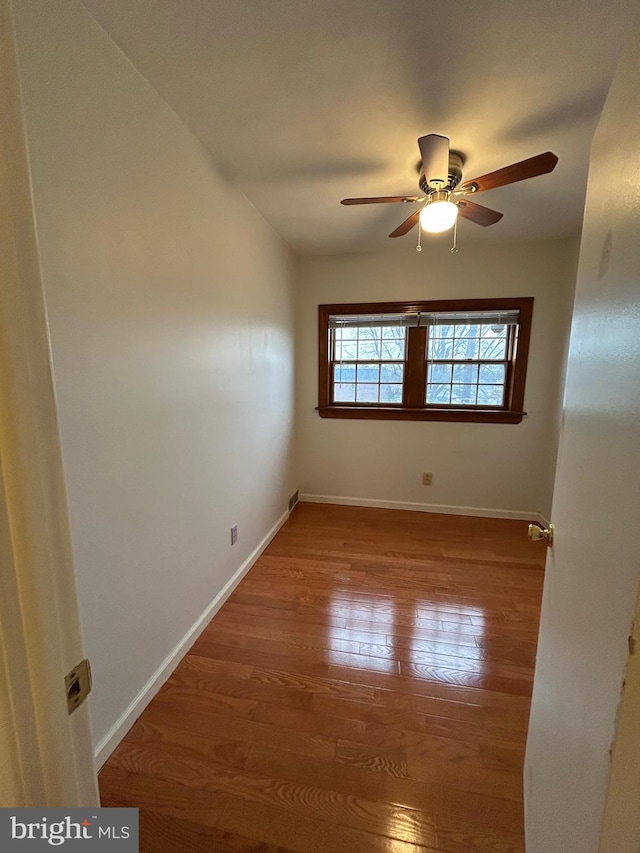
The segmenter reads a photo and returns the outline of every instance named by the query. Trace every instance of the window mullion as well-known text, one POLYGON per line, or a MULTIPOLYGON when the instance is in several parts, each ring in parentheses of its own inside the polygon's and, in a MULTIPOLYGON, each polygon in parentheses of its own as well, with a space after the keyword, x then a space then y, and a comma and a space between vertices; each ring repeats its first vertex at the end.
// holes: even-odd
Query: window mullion
POLYGON ((505 387, 503 401, 504 408, 511 409, 513 401, 513 375, 515 371, 516 346, 517 338, 517 327, 509 326, 507 334, 507 356, 505 382, 505 387))
POLYGON ((425 404, 426 384, 426 351, 427 327, 413 327, 408 329, 407 356, 407 361, 404 388, 404 406, 408 408, 424 408, 425 404))

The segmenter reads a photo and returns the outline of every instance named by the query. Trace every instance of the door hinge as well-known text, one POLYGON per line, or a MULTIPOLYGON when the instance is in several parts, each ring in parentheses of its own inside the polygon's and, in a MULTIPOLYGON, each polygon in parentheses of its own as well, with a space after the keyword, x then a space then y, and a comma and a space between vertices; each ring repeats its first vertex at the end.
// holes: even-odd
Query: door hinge
POLYGON ((73 713, 83 702, 90 693, 92 686, 92 681, 90 664, 88 659, 84 659, 69 672, 65 678, 65 683, 67 699, 68 709, 69 714, 73 713))

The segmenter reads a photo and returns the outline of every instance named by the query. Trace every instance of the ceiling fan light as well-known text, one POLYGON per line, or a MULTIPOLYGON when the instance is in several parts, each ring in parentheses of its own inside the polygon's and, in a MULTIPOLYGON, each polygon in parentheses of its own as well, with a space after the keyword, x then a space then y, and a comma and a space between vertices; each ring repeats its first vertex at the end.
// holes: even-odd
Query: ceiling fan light
POLYGON ((450 229, 455 223, 458 213, 458 209, 457 205, 450 201, 445 200, 441 201, 433 201, 425 205, 420 214, 420 224, 422 229, 430 233, 440 233, 450 229))

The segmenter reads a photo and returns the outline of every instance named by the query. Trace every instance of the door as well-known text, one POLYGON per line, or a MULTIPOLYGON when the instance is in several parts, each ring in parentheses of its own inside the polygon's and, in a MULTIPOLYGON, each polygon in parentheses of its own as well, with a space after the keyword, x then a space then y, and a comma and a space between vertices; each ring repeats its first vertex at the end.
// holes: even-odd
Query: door
POLYGON ((601 853, 639 853, 640 849, 640 639, 640 595, 637 600, 634 622, 634 634, 630 638, 631 653, 625 678, 612 757, 612 766, 604 817, 600 849, 601 853))
MULTIPOLYGON (((528 853, 598 853, 610 771, 610 755, 625 672, 639 576, 640 464, 640 101, 640 33, 637 20, 629 29, 629 43, 614 78, 592 146, 576 294, 567 369, 564 411, 552 514, 556 537, 548 554, 536 670, 525 766, 525 822, 528 853)), ((617 847, 607 847, 605 853, 621 853, 617 847)))
POLYGON ((0 315, 0 595, 0 806, 90 806, 98 803, 87 702, 69 716, 64 676, 83 659, 49 351, 48 333, 38 257, 8 0, 0 1, 0 315))

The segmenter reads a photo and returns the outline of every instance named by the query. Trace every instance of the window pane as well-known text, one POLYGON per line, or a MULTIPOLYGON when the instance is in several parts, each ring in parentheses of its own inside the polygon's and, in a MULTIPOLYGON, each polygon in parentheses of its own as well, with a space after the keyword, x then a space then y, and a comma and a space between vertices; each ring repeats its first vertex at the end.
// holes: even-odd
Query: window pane
POLYGON ((454 334, 456 338, 472 338, 479 337, 480 333, 480 326, 476 324, 472 325, 464 324, 456 324, 454 334))
POLYGON ((437 325, 429 327, 429 336, 432 338, 452 338, 454 335, 454 329, 453 325, 437 325))
POLYGON ((451 401, 451 386, 447 384, 428 384, 427 389, 426 402, 434 404, 449 404, 451 401))
POLYGON ((334 383, 343 382, 355 382, 356 366, 353 364, 336 364, 334 367, 334 383))
POLYGON ((356 340, 358 336, 358 329, 355 327, 339 327, 335 329, 334 333, 337 340, 356 340))
POLYGON ((405 336, 405 329, 402 327, 382 327, 382 338, 391 338, 401 340, 403 341, 405 336))
POLYGON ((402 384, 380 384, 380 402, 389 403, 394 403, 398 404, 402 403, 402 384))
POLYGON ((383 339, 381 343, 380 352, 380 358, 387 360, 397 360, 404 359, 405 355, 405 345, 403 340, 383 339))
POLYGON ((507 329, 506 325, 495 324, 489 325, 483 324, 481 327, 481 337, 497 338, 496 337, 506 338, 507 329))
POLYGON ((356 402, 378 402, 378 394, 379 386, 376 384, 358 384, 356 387, 356 402))
POLYGON ((336 341, 334 349, 334 361, 355 360, 357 357, 357 342, 342 342, 336 341))
POLYGON ((358 340, 358 360, 375 359, 380 359, 380 340, 362 339, 358 340))
POLYGON ((376 364, 357 364, 357 383, 379 383, 379 366, 376 364))
POLYGON ((454 353, 453 357, 457 360, 474 359, 478 359, 479 345, 479 340, 472 338, 462 338, 460 339, 456 339, 454 345, 454 353))
POLYGON ((380 367, 380 382, 402 383, 403 379, 403 364, 382 364, 380 367))
POLYGON ((460 405, 474 405, 476 402, 476 394, 477 386, 475 385, 454 384, 452 387, 452 392, 451 397, 452 403, 460 405))
POLYGON ((500 385, 480 385, 478 388, 478 404, 484 405, 497 406, 503 405, 504 386, 500 385))
POLYGON ((478 379, 478 365, 460 364, 456 364, 453 368, 453 381, 459 383, 477 383, 478 379))
POLYGON ((449 364, 430 364, 428 367, 428 383, 450 383, 452 379, 452 366, 449 364))
POLYGON ((429 360, 444 360, 451 359, 453 355, 453 339, 442 339, 429 337, 428 356, 429 360))
POLYGON ((480 359, 490 359, 503 360, 506 356, 506 338, 494 337, 496 338, 483 338, 480 343, 480 359))
POLYGON ((334 398, 335 402, 355 402, 355 384, 349 384, 345 383, 339 384, 334 384, 334 398))
POLYGON ((486 364, 480 366, 479 377, 480 383, 493 384, 497 384, 504 383, 505 379, 505 365, 501 364, 486 364))

